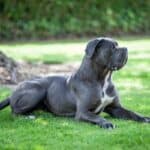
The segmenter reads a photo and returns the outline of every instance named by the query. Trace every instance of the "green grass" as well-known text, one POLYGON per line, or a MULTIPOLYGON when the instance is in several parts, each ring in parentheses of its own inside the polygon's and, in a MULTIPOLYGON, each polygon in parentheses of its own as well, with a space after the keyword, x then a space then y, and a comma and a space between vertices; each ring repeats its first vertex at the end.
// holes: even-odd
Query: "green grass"
MULTIPOLYGON (((46 63, 62 63, 72 61, 80 61, 84 53, 84 50, 86 46, 88 40, 82 39, 83 40, 79 40, 71 41, 66 40, 56 42, 52 41, 40 42, 18 43, 0 44, 0 50, 4 51, 7 55, 12 57, 18 60, 25 60, 34 63, 38 61, 40 61, 46 63)), ((149 38, 145 38, 141 39, 137 38, 136 39, 132 38, 127 39, 127 38, 123 39, 119 39, 119 44, 122 46, 128 46, 130 53, 134 54, 136 55, 130 55, 130 58, 136 59, 145 57, 150 58, 150 53, 148 53, 150 46, 150 42, 149 38), (136 53, 139 51, 137 50, 143 50, 139 53, 136 53)))
MULTIPOLYGON (((23 117, 17 117, 13 116, 12 117, 10 107, 0 111, 0 149, 26 149, 28 150, 32 149, 41 150, 58 149, 62 150, 83 149, 95 150, 96 149, 105 150, 109 149, 114 150, 124 150, 128 149, 135 150, 148 150, 150 147, 150 124, 141 123, 137 123, 133 121, 126 121, 122 120, 114 119, 103 113, 102 115, 113 123, 117 125, 116 129, 110 131, 102 129, 96 126, 86 123, 77 122, 72 119, 57 117, 51 114, 40 111, 33 113, 37 116, 35 120, 30 120, 23 117)), ((125 107, 150 117, 150 101, 149 103, 150 93, 149 91, 150 87, 150 66, 149 68, 150 60, 150 40, 146 39, 136 40, 132 39, 130 40, 120 40, 119 43, 128 47, 129 49, 129 60, 126 66, 121 71, 114 73, 113 77, 119 91, 122 103, 125 107)), ((47 59, 52 59, 56 61, 55 58, 59 58, 61 62, 68 61, 80 60, 83 54, 83 50, 86 42, 76 43, 58 43, 54 43, 50 44, 46 42, 41 44, 36 43, 32 44, 20 44, 0 45, 0 49, 6 50, 10 56, 14 56, 16 59, 20 59, 29 58, 28 54, 30 54, 30 59, 37 57, 36 60, 45 61, 45 57, 42 56, 49 54, 47 59), (60 55, 62 54, 69 59, 65 59, 60 55), (53 59, 51 56, 55 56, 53 59)), ((0 99, 7 97, 11 91, 4 88, 0 88, 0 99)))

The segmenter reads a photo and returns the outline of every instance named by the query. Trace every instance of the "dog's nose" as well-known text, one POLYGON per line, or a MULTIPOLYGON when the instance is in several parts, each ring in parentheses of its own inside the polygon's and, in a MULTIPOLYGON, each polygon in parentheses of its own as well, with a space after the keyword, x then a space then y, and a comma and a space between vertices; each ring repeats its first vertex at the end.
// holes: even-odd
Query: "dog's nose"
POLYGON ((123 61, 123 65, 125 65, 128 59, 128 50, 125 46, 122 50, 123 50, 123 59, 124 57, 123 61))
POLYGON ((126 56, 127 58, 128 56, 128 49, 126 48, 124 48, 124 52, 126 56))
POLYGON ((128 49, 125 47, 123 47, 122 50, 126 53, 128 53, 128 49))
POLYGON ((122 50, 122 56, 128 56, 128 49, 126 47, 122 47, 119 49, 121 53, 122 50))

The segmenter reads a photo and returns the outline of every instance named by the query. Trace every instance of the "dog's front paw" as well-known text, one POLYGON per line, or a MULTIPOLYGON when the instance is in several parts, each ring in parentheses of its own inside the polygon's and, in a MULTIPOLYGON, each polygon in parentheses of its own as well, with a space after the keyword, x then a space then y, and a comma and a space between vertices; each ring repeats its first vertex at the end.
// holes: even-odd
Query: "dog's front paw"
POLYGON ((105 129, 114 129, 115 127, 116 126, 109 122, 103 122, 100 126, 105 129))
POLYGON ((143 122, 148 123, 150 123, 150 117, 144 117, 143 120, 143 122))

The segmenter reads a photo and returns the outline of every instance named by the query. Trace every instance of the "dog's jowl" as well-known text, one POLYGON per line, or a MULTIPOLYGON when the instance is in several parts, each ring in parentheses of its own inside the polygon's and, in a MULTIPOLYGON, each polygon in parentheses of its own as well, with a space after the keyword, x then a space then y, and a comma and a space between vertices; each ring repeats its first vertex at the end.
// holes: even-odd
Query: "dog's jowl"
POLYGON ((141 116, 133 112, 126 109, 121 105, 120 100, 117 94, 114 84, 111 79, 112 73, 117 70, 119 70, 126 64, 128 57, 128 53, 127 48, 123 47, 119 47, 117 42, 110 38, 97 38, 89 41, 85 50, 85 55, 79 68, 76 72, 69 77, 54 76, 40 77, 25 81, 20 84, 10 97, 0 103, 0 110, 9 105, 10 105, 13 113, 17 114, 26 115, 32 113, 32 111, 40 108, 56 115, 72 117, 78 120, 89 122, 100 126, 104 128, 114 128, 114 124, 99 116, 100 112, 104 111, 114 117, 122 119, 130 119, 135 121, 144 122, 150 123, 150 118, 141 116))

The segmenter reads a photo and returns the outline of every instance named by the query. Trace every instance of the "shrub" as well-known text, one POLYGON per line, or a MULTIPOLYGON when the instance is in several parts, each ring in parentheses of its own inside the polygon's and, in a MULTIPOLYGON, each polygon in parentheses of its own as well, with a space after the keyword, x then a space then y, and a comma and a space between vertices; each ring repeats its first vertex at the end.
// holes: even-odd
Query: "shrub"
POLYGON ((96 35, 111 33, 111 34, 140 33, 149 33, 150 29, 150 23, 148 11, 150 7, 149 1, 143 0, 139 0, 135 1, 131 0, 114 0, 110 1, 102 0, 92 0, 80 1, 60 0, 55 1, 45 0, 29 0, 31 1, 23 0, 19 1, 15 0, 2 0, 0 3, 0 39, 6 39, 27 38, 32 38, 36 37, 38 38, 55 37, 71 35, 81 35, 79 36, 98 34, 96 35))

